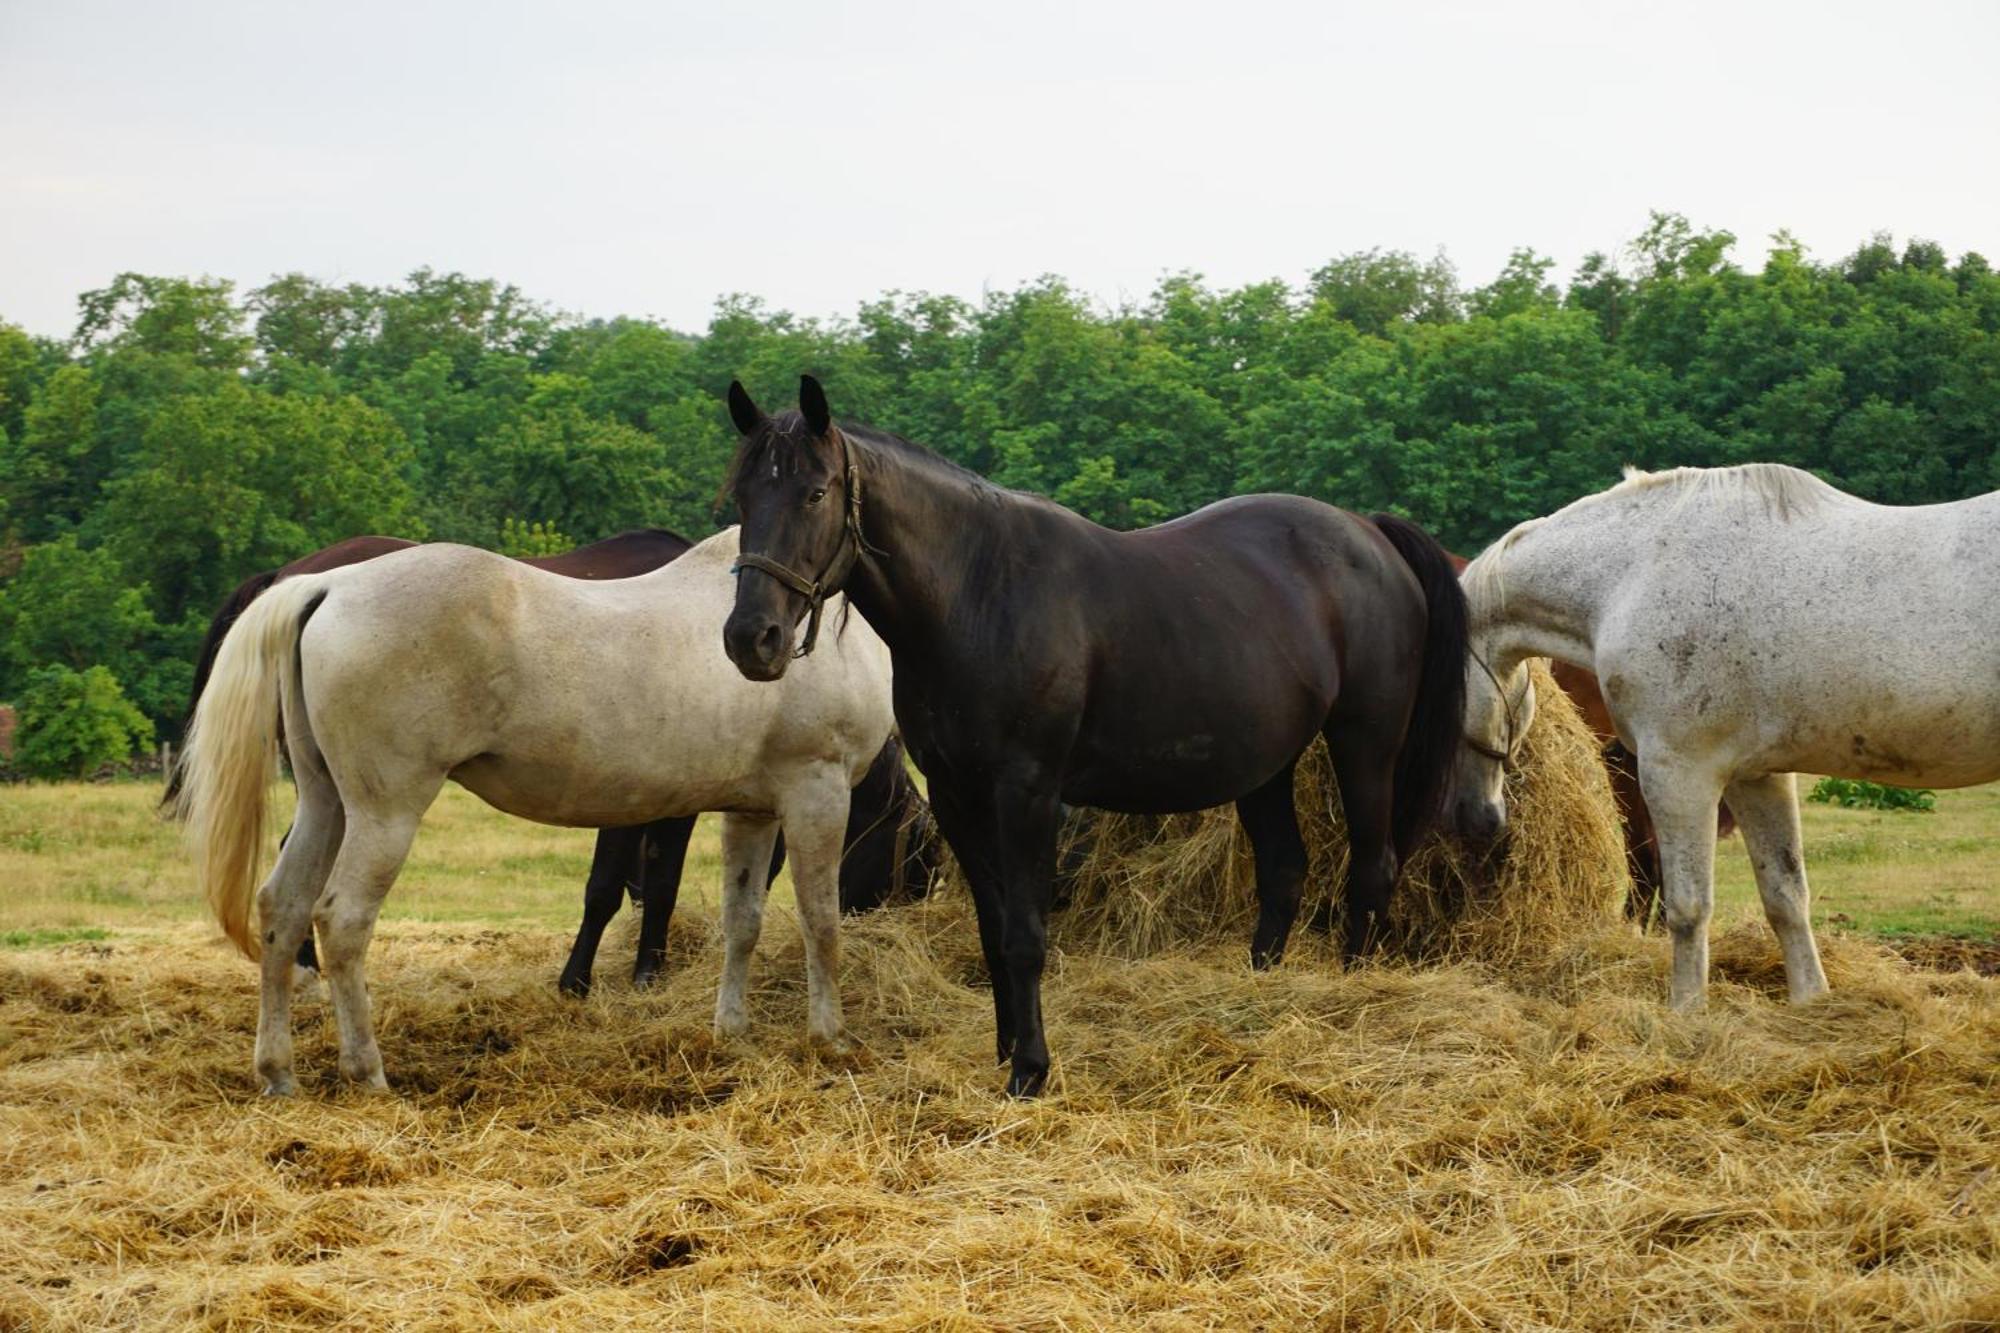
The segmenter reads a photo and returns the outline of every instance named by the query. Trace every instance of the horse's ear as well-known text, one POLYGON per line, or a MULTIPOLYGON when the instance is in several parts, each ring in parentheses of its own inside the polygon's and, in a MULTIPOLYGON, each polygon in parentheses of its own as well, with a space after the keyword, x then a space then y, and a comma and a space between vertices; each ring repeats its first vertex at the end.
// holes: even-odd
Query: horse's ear
POLYGON ((831 416, 825 393, 819 382, 811 375, 802 375, 799 392, 800 410, 814 437, 825 437, 831 425, 831 416))
POLYGON ((756 431, 765 421, 764 413, 759 409, 739 381, 732 380, 728 393, 728 403, 732 419, 740 434, 747 436, 756 431))

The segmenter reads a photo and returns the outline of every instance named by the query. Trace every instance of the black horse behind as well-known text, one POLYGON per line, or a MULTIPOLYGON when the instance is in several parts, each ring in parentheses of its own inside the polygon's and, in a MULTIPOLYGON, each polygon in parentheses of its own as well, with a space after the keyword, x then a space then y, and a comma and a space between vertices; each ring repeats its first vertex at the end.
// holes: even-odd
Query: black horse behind
POLYGON ((1050 1067, 1039 998, 1060 803, 1134 812, 1177 812, 1234 802, 1254 848, 1260 909, 1251 958, 1261 968, 1280 959, 1297 913, 1307 858, 1293 806, 1293 766, 1315 736, 1326 736, 1353 844, 1345 894, 1348 955, 1369 949, 1401 864, 1437 815, 1463 725, 1466 607, 1444 550, 1413 524, 1388 516, 1366 519, 1307 498, 1271 495, 1232 498, 1152 529, 1114 533, 1042 498, 1003 490, 899 437, 834 423, 820 385, 803 380, 800 412, 768 418, 733 384, 730 411, 743 438, 729 484, 743 521, 737 602, 723 629, 726 651, 746 677, 768 681, 784 674, 800 619, 828 594, 842 590, 892 649, 898 727, 927 780, 932 808, 971 885, 994 995, 999 1055, 1012 1061, 1009 1092, 1036 1094, 1050 1067))

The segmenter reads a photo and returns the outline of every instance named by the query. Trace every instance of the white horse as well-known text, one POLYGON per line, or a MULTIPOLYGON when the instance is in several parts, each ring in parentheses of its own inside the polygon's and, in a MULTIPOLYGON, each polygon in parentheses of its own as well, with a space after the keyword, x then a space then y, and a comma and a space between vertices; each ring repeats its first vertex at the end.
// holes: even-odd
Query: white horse
POLYGON ((386 1089, 361 967, 380 904, 397 875, 422 816, 448 777, 502 810, 545 823, 596 828, 723 810, 725 957, 714 1020, 720 1036, 743 1033, 748 960, 760 931, 768 867, 780 821, 788 840, 806 949, 810 1037, 835 1048, 843 1044, 837 977, 838 869, 850 791, 883 745, 893 724, 889 653, 861 616, 835 617, 816 651, 774 684, 749 683, 726 657, 718 629, 734 602, 737 534, 730 528, 650 575, 600 583, 563 578, 472 547, 425 545, 337 571, 286 579, 257 600, 229 632, 189 732, 183 800, 196 864, 218 922, 246 955, 263 960, 256 1066, 267 1094, 292 1092, 291 958, 316 923, 348 1078, 386 1089), (293 830, 257 895, 258 930, 248 923, 280 711, 300 801, 293 830))
POLYGON ((1513 529, 1463 572, 1473 624, 1467 738, 1456 777, 1454 815, 1462 833, 1490 838, 1505 827, 1501 772, 1533 715, 1526 658, 1548 655, 1596 673, 1621 740, 1637 755, 1643 792, 1657 826, 1663 870, 1663 916, 1674 940, 1670 1003, 1695 1008, 1705 999, 1717 797, 1726 797, 1745 839, 1765 913, 1782 947, 1791 1000, 1802 1004, 1827 990, 1812 933, 1794 776, 1799 770, 1913 786, 1958 787, 2000 779, 2000 493, 1932 507, 1885 507, 1859 500, 1793 467, 1756 465, 1627 474, 1625 482, 1513 529))

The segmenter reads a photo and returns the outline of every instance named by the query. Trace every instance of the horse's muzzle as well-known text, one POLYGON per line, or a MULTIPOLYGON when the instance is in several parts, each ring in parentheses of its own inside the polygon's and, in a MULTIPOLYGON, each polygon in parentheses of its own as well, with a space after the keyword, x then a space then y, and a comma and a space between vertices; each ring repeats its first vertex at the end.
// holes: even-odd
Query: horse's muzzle
POLYGON ((1452 829, 1464 845, 1480 853, 1490 854, 1504 836, 1507 824, 1505 806, 1497 802, 1473 799, 1454 801, 1449 815, 1452 829))
POLYGON ((775 681, 784 675, 790 659, 784 626, 766 616, 748 615, 732 615, 724 626, 724 651, 745 678, 755 681, 775 681))

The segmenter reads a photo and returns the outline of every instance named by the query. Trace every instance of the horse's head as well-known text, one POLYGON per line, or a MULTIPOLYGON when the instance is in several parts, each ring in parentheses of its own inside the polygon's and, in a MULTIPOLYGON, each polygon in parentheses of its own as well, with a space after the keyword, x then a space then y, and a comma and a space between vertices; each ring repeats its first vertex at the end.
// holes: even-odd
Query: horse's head
POLYGON ((801 380, 799 412, 766 417, 739 383, 732 382, 729 393, 730 414, 742 438, 729 486, 740 515, 737 597, 723 630, 726 653, 746 678, 766 681, 781 678, 794 654, 793 642, 800 618, 810 618, 799 656, 811 651, 816 639, 823 600, 839 591, 860 553, 859 486, 846 439, 832 422, 824 391, 809 375, 801 380))
POLYGON ((1520 748, 1534 717, 1537 697, 1525 660, 1503 678, 1494 674, 1484 660, 1475 653, 1469 659, 1464 733, 1452 784, 1451 815, 1454 831, 1466 841, 1490 850, 1506 831, 1505 777, 1517 761, 1520 748))

